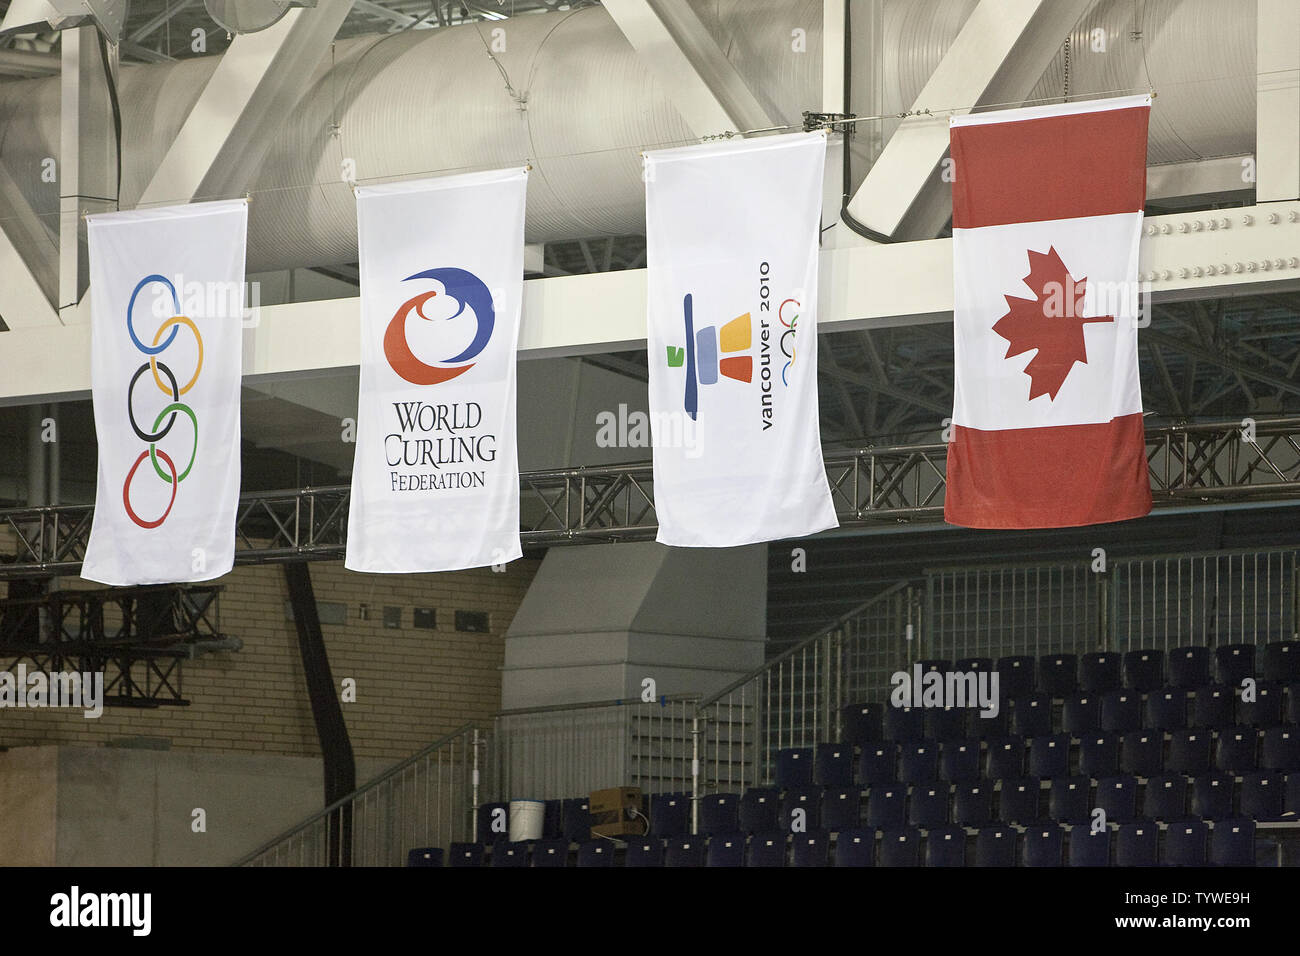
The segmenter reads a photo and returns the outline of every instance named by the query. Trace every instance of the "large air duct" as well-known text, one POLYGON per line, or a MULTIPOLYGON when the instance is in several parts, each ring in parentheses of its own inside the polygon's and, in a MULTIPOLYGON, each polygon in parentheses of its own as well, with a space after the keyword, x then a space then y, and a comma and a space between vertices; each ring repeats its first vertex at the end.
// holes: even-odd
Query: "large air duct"
MULTIPOLYGON (((532 162, 527 225, 529 242, 636 233, 645 227, 640 149, 696 140, 603 8, 515 17, 495 37, 490 23, 339 41, 305 97, 270 143, 251 189, 249 271, 350 262, 356 259, 355 205, 344 175, 367 181, 532 162)), ((1150 134, 1153 163, 1253 152, 1254 144, 1255 3, 1188 0, 1101 0, 1071 37, 1069 88, 1072 97, 1153 88, 1159 91, 1150 134), (1106 52, 1092 52, 1094 29, 1106 31, 1106 52)), ((797 124, 804 109, 821 109, 821 4, 815 0, 713 0, 697 8, 734 65, 775 120, 797 124), (797 52, 793 31, 805 30, 807 52, 797 52)), ((164 64, 122 67, 123 141, 122 208, 134 207, 212 71, 215 56, 164 64)), ((908 109, 973 8, 976 0, 882 0, 882 113, 908 109)), ((42 181, 43 160, 58 156, 59 80, 52 78, 0 85, 0 165, 52 230, 57 222, 58 184, 42 181)), ((1062 54, 1032 96, 1061 96, 1066 78, 1062 54)))

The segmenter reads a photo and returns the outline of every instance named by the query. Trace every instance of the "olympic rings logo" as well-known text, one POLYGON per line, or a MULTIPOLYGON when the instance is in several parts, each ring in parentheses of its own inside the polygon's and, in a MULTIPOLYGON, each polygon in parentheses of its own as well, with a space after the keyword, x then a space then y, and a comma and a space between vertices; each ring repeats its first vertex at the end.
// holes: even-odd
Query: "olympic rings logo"
POLYGON ((801 303, 791 297, 783 301, 778 310, 778 319, 786 329, 781 335, 780 346, 782 352, 788 360, 782 368, 782 383, 788 386, 787 373, 796 360, 796 349, 795 344, 796 328, 799 315, 797 311, 789 322, 784 319, 784 311, 787 305, 793 304, 796 308, 801 308, 801 303))
POLYGON ((174 285, 163 276, 152 274, 141 279, 131 294, 126 315, 126 328, 133 345, 148 358, 134 373, 127 390, 127 408, 130 425, 138 438, 148 444, 128 471, 122 490, 123 503, 127 514, 134 523, 144 529, 157 528, 165 522, 175 502, 178 486, 190 473, 194 465, 198 447, 198 421, 193 409, 180 399, 197 383, 203 367, 203 341, 195 322, 180 313, 180 305, 174 285), (158 283, 166 287, 171 297, 174 313, 156 329, 151 345, 145 345, 137 335, 133 325, 134 306, 139 293, 149 283, 158 283), (137 472, 148 458, 157 477, 170 485, 170 499, 160 517, 146 520, 138 515, 131 502, 131 489, 137 472), (170 367, 158 357, 172 345, 183 326, 193 334, 197 349, 194 372, 182 386, 170 367), (135 388, 148 371, 153 383, 166 397, 168 402, 158 413, 149 429, 142 428, 135 415, 135 388), (177 463, 157 445, 170 433, 178 415, 187 416, 193 428, 193 446, 183 470, 178 472, 177 463))

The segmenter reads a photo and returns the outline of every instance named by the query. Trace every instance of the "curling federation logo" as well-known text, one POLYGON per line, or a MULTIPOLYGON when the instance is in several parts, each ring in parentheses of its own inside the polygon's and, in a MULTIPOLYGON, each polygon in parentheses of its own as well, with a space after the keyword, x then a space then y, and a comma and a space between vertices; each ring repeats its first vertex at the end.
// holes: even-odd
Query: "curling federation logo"
POLYGON ((414 385, 432 385, 448 381, 461 375, 474 366, 473 360, 486 348, 494 330, 495 316, 491 293, 483 282, 473 274, 460 268, 435 268, 414 274, 403 281, 427 279, 440 283, 443 289, 426 291, 407 299, 398 309, 386 329, 383 342, 384 353, 389 364, 402 379, 414 385), (464 349, 451 357, 433 364, 421 360, 412 349, 408 335, 408 319, 432 323, 436 318, 428 313, 435 308, 431 303, 440 298, 448 304, 440 311, 455 311, 440 320, 448 322, 467 314, 473 317, 475 324, 475 335, 464 349))

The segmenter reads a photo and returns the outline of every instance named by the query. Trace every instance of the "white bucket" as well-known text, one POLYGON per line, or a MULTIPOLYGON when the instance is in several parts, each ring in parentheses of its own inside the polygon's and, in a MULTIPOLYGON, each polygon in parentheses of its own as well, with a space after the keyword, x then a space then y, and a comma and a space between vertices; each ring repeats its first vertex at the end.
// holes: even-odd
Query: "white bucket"
POLYGON ((544 830, 545 805, 542 801, 528 800, 512 800, 509 805, 509 841, 516 842, 542 839, 544 830))

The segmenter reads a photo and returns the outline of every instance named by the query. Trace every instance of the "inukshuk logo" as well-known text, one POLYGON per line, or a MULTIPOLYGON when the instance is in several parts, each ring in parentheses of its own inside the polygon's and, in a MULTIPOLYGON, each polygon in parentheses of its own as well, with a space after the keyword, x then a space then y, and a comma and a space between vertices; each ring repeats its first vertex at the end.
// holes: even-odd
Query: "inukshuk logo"
MULTIPOLYGON (((407 299, 398 308, 386 328, 383 343, 384 355, 394 372, 410 385, 427 387, 449 382, 470 370, 491 339, 496 322, 491 292, 477 276, 460 268, 435 268, 414 274, 403 281, 428 280, 436 286, 407 299), (438 358, 449 350, 455 352, 449 359, 438 358)), ((441 490, 484 486, 486 472, 469 467, 444 471, 445 467, 496 461, 496 434, 476 432, 483 420, 482 404, 473 401, 433 402, 417 399, 394 402, 397 430, 384 437, 384 448, 393 491, 441 490)))
POLYGON ((1006 360, 1036 348, 1037 352, 1023 370, 1031 379, 1029 400, 1045 394, 1055 399, 1075 363, 1088 363, 1083 328, 1084 324, 1115 322, 1111 315, 1084 317, 1087 278, 1073 279, 1053 245, 1047 253, 1028 250, 1030 270, 1024 281, 1035 294, 1034 299, 1003 295, 1010 310, 994 324, 993 330, 1009 342, 1006 360))
POLYGON ((195 322, 181 314, 175 286, 161 275, 151 274, 140 280, 131 294, 126 315, 126 327, 133 346, 148 357, 132 376, 127 393, 127 412, 132 429, 141 441, 148 443, 129 470, 123 484, 122 497, 126 513, 135 524, 144 529, 157 528, 165 522, 175 503, 179 485, 191 473, 196 460, 199 442, 197 417, 190 405, 180 400, 197 384, 203 365, 203 341, 195 322), (163 286, 170 299, 172 314, 159 325, 149 346, 140 340, 133 325, 134 308, 140 292, 153 282, 163 286), (169 487, 166 504, 157 517, 142 517, 133 503, 133 483, 137 472, 148 458, 154 474, 169 487), (159 357, 173 345, 182 326, 194 336, 193 372, 182 386, 174 369, 159 357), (146 431, 136 416, 136 388, 147 373, 151 374, 142 387, 148 392, 150 383, 163 394, 165 403, 146 431), (179 414, 187 417, 192 427, 192 439, 187 461, 184 455, 174 457, 158 445, 173 432, 179 414), (184 468, 178 472, 177 458, 184 462, 184 468))
MULTIPOLYGON (((666 362, 669 368, 685 368, 683 405, 690 418, 697 421, 699 409, 699 386, 710 386, 719 382, 719 376, 747 384, 754 384, 754 357, 749 353, 753 344, 753 324, 750 311, 725 323, 719 331, 714 325, 695 330, 694 297, 689 292, 683 298, 684 346, 666 346, 666 362)), ((763 431, 772 426, 774 413, 772 397, 773 381, 770 264, 764 260, 758 268, 759 280, 757 310, 759 314, 759 366, 757 386, 760 394, 760 411, 763 431)), ((793 299, 786 299, 777 310, 778 320, 785 330, 779 334, 778 345, 786 360, 780 372, 782 385, 788 385, 788 373, 795 360, 795 340, 799 303, 793 299)))

